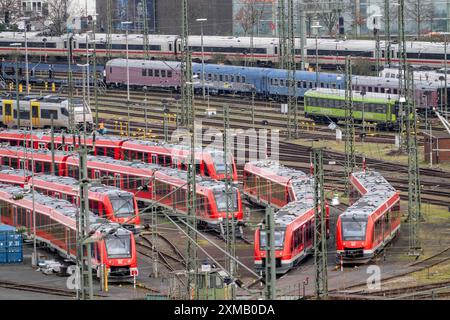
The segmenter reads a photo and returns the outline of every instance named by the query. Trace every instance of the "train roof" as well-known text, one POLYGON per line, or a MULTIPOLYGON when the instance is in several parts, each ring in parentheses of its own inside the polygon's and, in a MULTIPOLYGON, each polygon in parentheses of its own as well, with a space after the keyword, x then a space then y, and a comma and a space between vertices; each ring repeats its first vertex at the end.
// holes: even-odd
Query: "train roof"
MULTIPOLYGON (((346 90, 341 89, 321 88, 317 88, 309 90, 305 93, 305 96, 313 97, 330 96, 338 96, 345 99, 346 94, 346 90)), ((353 91, 352 94, 353 99, 358 98, 370 100, 378 100, 382 101, 391 100, 393 101, 398 100, 398 95, 382 93, 366 92, 364 96, 361 96, 361 91, 353 91)))
POLYGON ((313 207, 313 205, 299 201, 294 201, 289 203, 282 208, 277 211, 274 218, 275 227, 280 227, 282 228, 288 226, 291 222, 309 212, 313 207))
MULTIPOLYGON (((181 66, 180 62, 166 61, 154 60, 132 59, 128 59, 128 66, 132 68, 141 68, 162 69, 166 69, 178 71, 180 70, 181 66)), ((127 63, 127 59, 117 58, 115 59, 109 60, 106 64, 107 67, 126 67, 127 63)))
POLYGON ((253 160, 255 161, 250 161, 249 164, 262 169, 268 170, 272 172, 274 176, 278 176, 287 177, 294 180, 299 179, 303 179, 307 178, 307 175, 303 172, 302 171, 291 168, 285 166, 280 164, 278 161, 268 160, 253 160))
MULTIPOLYGON (((389 78, 369 76, 352 76, 352 84, 355 85, 387 86, 391 87, 398 88, 399 84, 399 80, 396 78, 389 78)), ((427 89, 438 89, 443 86, 434 81, 414 80, 414 84, 416 88, 427 89)))
POLYGON ((389 200, 396 192, 395 188, 378 172, 371 171, 360 172, 352 173, 352 175, 362 186, 367 192, 351 206, 344 211, 340 216, 343 217, 357 218, 358 217, 367 218, 378 208, 389 200))
MULTIPOLYGON (((98 183, 93 183, 89 185, 89 191, 99 193, 105 194, 109 196, 119 196, 132 195, 130 192, 124 191, 120 189, 113 186, 108 186, 98 183)), ((35 178, 44 181, 52 183, 60 184, 68 186, 72 186, 76 189, 79 185, 79 181, 71 177, 66 177, 51 175, 36 175, 35 178)))

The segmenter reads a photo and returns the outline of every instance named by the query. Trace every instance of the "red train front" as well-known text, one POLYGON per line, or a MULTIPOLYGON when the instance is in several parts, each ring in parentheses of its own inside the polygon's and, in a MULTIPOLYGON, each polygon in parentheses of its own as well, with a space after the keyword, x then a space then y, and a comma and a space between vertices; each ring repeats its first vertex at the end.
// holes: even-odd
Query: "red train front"
POLYGON ((337 263, 365 263, 369 261, 389 243, 399 233, 401 216, 400 209, 400 199, 399 194, 378 172, 358 172, 351 175, 350 179, 352 188, 352 195, 358 194, 363 197, 356 201, 345 211, 339 216, 336 225, 336 237, 337 263))

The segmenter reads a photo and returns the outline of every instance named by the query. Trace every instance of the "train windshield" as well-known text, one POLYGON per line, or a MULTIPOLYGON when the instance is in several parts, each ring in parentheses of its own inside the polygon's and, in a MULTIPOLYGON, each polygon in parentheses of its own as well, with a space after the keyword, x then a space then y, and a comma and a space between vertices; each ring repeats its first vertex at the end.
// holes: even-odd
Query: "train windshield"
POLYGON ((105 241, 108 257, 109 258, 127 258, 131 257, 131 239, 130 235, 123 235, 119 236, 114 234, 107 237, 105 241))
MULTIPOLYGON (((284 230, 276 230, 274 231, 275 243, 275 248, 278 249, 283 249, 285 232, 284 230)), ((265 231, 260 230, 260 250, 264 250, 268 249, 267 242, 267 235, 265 231)))
MULTIPOLYGON (((224 160, 224 155, 222 151, 214 150, 211 154, 211 155, 213 159, 215 169, 217 174, 225 174, 226 172, 226 168, 224 160)), ((227 155, 227 160, 228 166, 230 169, 232 161, 230 154, 227 155)), ((231 170, 229 170, 231 176, 231 170)))
POLYGON ((114 197, 110 197, 110 201, 113 208, 114 214, 117 217, 127 217, 132 216, 135 214, 134 209, 134 203, 132 195, 120 195, 122 196, 114 197))
MULTIPOLYGON (((216 202, 218 212, 226 212, 227 210, 227 196, 225 190, 214 190, 214 195, 216 202)), ((237 194, 238 190, 236 188, 232 188, 230 196, 228 200, 229 210, 230 212, 239 210, 238 209, 238 203, 237 194)))
POLYGON ((366 228, 367 224, 367 220, 363 220, 354 218, 350 219, 343 219, 342 222, 342 237, 344 241, 361 241, 365 240, 366 228))

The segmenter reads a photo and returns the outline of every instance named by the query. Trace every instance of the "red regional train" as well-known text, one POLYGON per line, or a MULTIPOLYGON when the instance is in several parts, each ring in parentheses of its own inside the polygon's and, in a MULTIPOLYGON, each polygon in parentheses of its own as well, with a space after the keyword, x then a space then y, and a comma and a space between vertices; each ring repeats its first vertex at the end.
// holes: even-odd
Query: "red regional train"
MULTIPOLYGON (((36 239, 41 243, 55 250, 63 257, 76 262, 76 215, 78 211, 77 207, 65 200, 57 199, 42 195, 36 192, 34 196, 34 209, 32 194, 17 186, 0 184, 0 218, 2 223, 25 229, 25 233, 30 236, 34 233, 33 216, 33 208, 35 213, 36 229, 36 239)), ((99 274, 101 264, 106 266, 110 279, 126 279, 138 275, 137 258, 134 235, 128 230, 124 229, 120 225, 98 217, 90 213, 90 220, 91 236, 95 241, 92 245, 92 268, 99 274)))
POLYGON ((352 188, 351 193, 351 200, 355 200, 357 195, 361 197, 338 217, 336 228, 336 239, 337 261, 344 263, 365 263, 369 261, 389 243, 390 243, 399 232, 401 223, 400 202, 399 192, 394 189, 378 172, 363 171, 354 173, 350 176, 350 180, 352 188))
MULTIPOLYGON (((275 214, 274 220, 275 224, 276 274, 284 274, 303 260, 307 255, 313 252, 315 223, 314 218, 315 212, 314 208, 313 185, 314 181, 303 172, 285 167, 274 161, 255 161, 247 163, 244 168, 244 193, 250 200, 266 206, 270 205, 279 210, 275 214)), ((259 228, 255 231, 254 252, 254 262, 255 270, 261 272, 265 270, 266 253, 268 249, 267 236, 264 230, 259 228)), ((326 229, 329 236, 329 208, 326 204, 326 229)))
MULTIPOLYGON (((111 186, 107 186, 96 183, 89 185, 88 189, 89 205, 89 209, 98 216, 107 218, 109 220, 120 224, 127 229, 137 232, 140 224, 140 217, 136 199, 133 193, 127 192, 111 186)), ((34 187, 36 191, 55 198, 67 200, 75 205, 79 203, 79 192, 78 188, 79 184, 77 180, 70 177, 64 177, 42 174, 37 175, 32 178, 30 171, 9 168, 0 169, 0 183, 5 183, 19 185, 22 187, 30 187, 34 183, 34 187)))
MULTIPOLYGON (((190 151, 189 147, 180 144, 164 143, 131 139, 124 139, 112 136, 97 136, 91 135, 86 138, 86 145, 93 149, 94 155, 101 156, 108 156, 118 160, 136 160, 156 164, 167 167, 177 168, 181 170, 186 170, 186 164, 190 151)), ((218 150, 198 149, 195 154, 197 165, 197 172, 203 176, 209 177, 215 180, 225 180, 226 171, 223 152, 218 150)), ((12 146, 24 146, 31 147, 31 134, 22 130, 4 130, 0 132, 0 142, 8 143, 12 146)), ((72 150, 74 144, 77 146, 84 142, 83 138, 77 138, 71 135, 55 134, 54 139, 54 146, 55 150, 68 151, 72 150)), ((33 131, 33 149, 44 148, 51 149, 51 135, 42 131, 33 131)), ((232 178, 233 182, 237 183, 238 179, 236 165, 232 153, 229 153, 227 163, 232 163, 232 178)))
MULTIPOLYGON (((137 200, 145 202, 157 201, 159 205, 171 209, 180 214, 185 215, 187 211, 186 205, 187 173, 175 169, 162 167, 155 164, 150 164, 117 160, 108 157, 88 156, 87 162, 88 174, 91 179, 109 185, 134 193, 137 200)), ((197 222, 201 225, 223 233, 224 229, 224 222, 227 218, 227 199, 225 191, 225 183, 198 176, 196 176, 196 189, 197 197, 196 206, 197 222)), ((0 164, 18 169, 32 170, 31 161, 29 155, 33 152, 34 165, 35 173, 49 173, 52 159, 51 152, 45 149, 32 150, 19 147, 1 147, 0 152, 0 164)), ((66 176, 79 179, 78 157, 64 152, 55 152, 55 173, 59 176, 66 176)), ((240 230, 242 235, 243 211, 241 198, 238 188, 232 186, 231 193, 231 205, 228 218, 234 217, 236 225, 240 230)))

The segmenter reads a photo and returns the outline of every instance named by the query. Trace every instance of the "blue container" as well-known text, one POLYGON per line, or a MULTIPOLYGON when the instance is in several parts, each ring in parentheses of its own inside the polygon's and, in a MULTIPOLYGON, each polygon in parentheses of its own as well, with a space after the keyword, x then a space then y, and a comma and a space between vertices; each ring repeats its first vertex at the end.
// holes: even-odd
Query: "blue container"
POLYGON ((16 228, 6 225, 0 223, 0 264, 15 263, 19 263, 23 262, 22 235, 18 233, 16 228))

